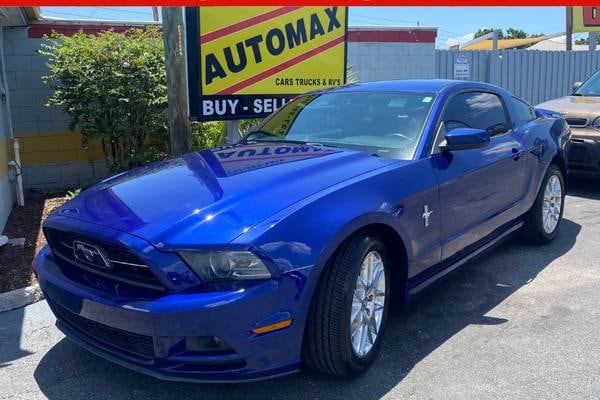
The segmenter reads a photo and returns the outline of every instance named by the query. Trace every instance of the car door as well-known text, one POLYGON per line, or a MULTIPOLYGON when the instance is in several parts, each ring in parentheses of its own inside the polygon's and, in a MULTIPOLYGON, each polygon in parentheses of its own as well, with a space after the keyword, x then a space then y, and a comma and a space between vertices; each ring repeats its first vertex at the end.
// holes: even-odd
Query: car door
POLYGON ((432 153, 432 161, 440 187, 442 258, 460 257, 467 248, 518 216, 518 204, 523 197, 525 172, 524 149, 511 127, 511 123, 503 99, 496 93, 484 91, 465 91, 456 94, 449 98, 442 112, 438 130, 432 153), (438 147, 444 138, 446 132, 461 127, 487 130, 491 136, 490 143, 483 148, 445 152, 441 152, 438 147))

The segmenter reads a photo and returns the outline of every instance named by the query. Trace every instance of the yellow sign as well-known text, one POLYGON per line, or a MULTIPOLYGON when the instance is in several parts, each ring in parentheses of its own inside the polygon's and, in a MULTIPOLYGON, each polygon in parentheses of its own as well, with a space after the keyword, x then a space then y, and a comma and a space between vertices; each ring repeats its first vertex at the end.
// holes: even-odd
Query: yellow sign
POLYGON ((582 6, 578 7, 573 7, 573 32, 596 32, 600 31, 600 6, 582 6))
POLYGON ((188 65, 188 78, 190 82, 190 114, 200 119, 230 119, 263 116, 270 114, 296 95, 311 91, 345 84, 346 55, 347 7, 307 7, 285 6, 281 7, 210 7, 186 10, 188 65), (192 99, 199 95, 195 105, 192 99), (192 26, 197 20, 197 30, 192 26))

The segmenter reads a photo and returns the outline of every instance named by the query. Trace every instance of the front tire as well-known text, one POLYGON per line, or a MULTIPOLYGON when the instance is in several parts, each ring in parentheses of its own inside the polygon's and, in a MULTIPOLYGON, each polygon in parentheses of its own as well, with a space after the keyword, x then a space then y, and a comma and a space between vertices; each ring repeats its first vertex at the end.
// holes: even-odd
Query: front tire
POLYGON ((558 232, 564 209, 565 191, 565 183, 563 173, 556 165, 552 164, 548 169, 542 185, 535 202, 530 211, 522 231, 522 238, 526 241, 533 243, 540 244, 548 243, 554 239, 558 232))
POLYGON ((356 375, 365 371, 373 362, 379 348, 389 308, 390 272, 390 261, 383 241, 376 236, 368 235, 360 235, 351 239, 338 250, 334 258, 324 271, 314 296, 306 326, 302 358, 309 367, 328 374, 341 377, 356 375))

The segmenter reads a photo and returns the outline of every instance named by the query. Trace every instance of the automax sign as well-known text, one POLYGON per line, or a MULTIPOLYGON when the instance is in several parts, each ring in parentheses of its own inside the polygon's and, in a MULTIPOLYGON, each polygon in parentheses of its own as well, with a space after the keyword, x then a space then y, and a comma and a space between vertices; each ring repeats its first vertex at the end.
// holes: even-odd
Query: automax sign
POLYGON ((287 7, 222 7, 186 8, 186 28, 190 114, 191 118, 201 120, 221 120, 263 117, 273 112, 297 95, 309 91, 345 84, 346 57, 347 7, 287 7))
POLYGON ((600 6, 583 6, 579 7, 573 7, 573 32, 596 32, 600 31, 600 6))

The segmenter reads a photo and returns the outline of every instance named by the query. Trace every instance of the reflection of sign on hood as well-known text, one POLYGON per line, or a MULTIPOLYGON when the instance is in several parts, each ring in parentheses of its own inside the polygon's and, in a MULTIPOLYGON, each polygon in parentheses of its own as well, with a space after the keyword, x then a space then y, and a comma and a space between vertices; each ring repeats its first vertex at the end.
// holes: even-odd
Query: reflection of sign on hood
POLYGON ((339 152, 337 150, 331 149, 319 146, 307 145, 300 144, 296 145, 285 144, 281 145, 270 143, 266 144, 240 146, 236 146, 214 149, 211 151, 221 165, 224 171, 227 176, 235 175, 241 173, 284 163, 288 163, 323 156, 339 152))

